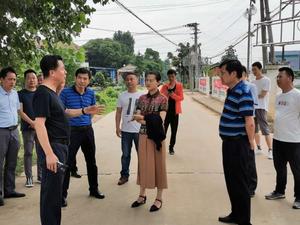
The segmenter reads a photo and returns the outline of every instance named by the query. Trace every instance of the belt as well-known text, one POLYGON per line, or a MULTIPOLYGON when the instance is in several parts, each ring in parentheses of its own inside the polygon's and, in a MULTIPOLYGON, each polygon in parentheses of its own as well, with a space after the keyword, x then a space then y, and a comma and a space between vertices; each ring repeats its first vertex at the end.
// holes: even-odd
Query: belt
POLYGON ((221 139, 224 141, 234 141, 242 139, 248 139, 248 136, 243 135, 242 137, 242 135, 234 136, 225 136, 221 135, 221 139))
POLYGON ((52 139, 51 138, 50 143, 57 143, 65 145, 69 145, 69 141, 65 139, 52 139))
POLYGON ((90 125, 86 125, 88 126, 71 126, 71 130, 74 131, 78 131, 90 129, 92 126, 90 125))
POLYGON ((16 126, 13 126, 1 128, 0 129, 6 129, 11 131, 15 130, 18 126, 19 125, 14 125, 16 126))

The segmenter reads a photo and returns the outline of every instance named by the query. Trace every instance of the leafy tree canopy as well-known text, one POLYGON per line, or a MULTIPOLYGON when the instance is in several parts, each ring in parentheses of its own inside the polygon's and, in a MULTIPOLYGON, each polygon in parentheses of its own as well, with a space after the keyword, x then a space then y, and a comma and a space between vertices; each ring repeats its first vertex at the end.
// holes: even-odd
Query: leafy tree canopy
POLYGON ((126 32, 118 31, 114 33, 113 38, 114 41, 117 41, 123 44, 127 47, 129 55, 134 53, 134 47, 135 41, 131 33, 128 31, 126 32))
MULTIPOLYGON (((56 0, 1 0, 0 7, 0 65, 14 65, 15 58, 21 59, 27 62, 31 61, 38 52, 40 47, 41 40, 45 39, 50 49, 53 45, 53 44, 58 42, 71 43, 72 37, 78 35, 84 27, 90 23, 90 19, 88 18, 95 9, 89 6, 86 0, 70 0, 66 1, 56 0)), ((94 3, 106 4, 110 0, 93 0, 94 3)))

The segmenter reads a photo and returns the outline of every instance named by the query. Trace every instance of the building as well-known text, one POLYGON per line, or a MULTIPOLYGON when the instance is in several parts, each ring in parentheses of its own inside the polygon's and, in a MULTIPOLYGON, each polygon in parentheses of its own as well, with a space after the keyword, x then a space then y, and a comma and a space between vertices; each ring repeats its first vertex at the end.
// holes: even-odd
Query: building
POLYGON ((275 59, 277 63, 286 63, 295 71, 300 71, 300 51, 285 51, 284 54, 284 60, 282 60, 282 52, 280 51, 275 51, 275 59))

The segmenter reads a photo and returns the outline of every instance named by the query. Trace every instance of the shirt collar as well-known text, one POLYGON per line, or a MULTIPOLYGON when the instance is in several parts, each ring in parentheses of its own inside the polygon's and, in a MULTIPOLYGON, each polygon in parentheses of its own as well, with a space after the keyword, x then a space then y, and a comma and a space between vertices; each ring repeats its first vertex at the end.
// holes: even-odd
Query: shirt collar
POLYGON ((228 92, 232 92, 239 88, 244 82, 242 81, 244 80, 240 80, 232 89, 228 89, 228 92))
POLYGON ((84 95, 86 93, 87 89, 87 86, 85 89, 83 94, 79 93, 76 89, 75 85, 73 85, 72 88, 74 91, 75 92, 80 95, 84 95))
POLYGON ((149 91, 147 94, 147 98, 154 98, 158 96, 159 94, 159 90, 157 90, 157 92, 151 95, 149 91))
POLYGON ((2 93, 4 95, 9 95, 12 91, 12 90, 9 92, 5 91, 2 86, 1 84, 0 87, 0 93, 2 93))

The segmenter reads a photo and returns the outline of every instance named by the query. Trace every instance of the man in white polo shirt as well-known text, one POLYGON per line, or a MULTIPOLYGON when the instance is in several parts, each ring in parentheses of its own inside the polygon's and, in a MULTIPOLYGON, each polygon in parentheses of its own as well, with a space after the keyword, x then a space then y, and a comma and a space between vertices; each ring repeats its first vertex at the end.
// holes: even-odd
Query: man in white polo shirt
POLYGON ((287 163, 289 163, 294 177, 294 194, 295 200, 293 206, 294 209, 300 209, 300 91, 293 87, 294 73, 290 68, 286 67, 279 68, 279 73, 277 77, 277 83, 283 92, 276 97, 276 106, 274 125, 273 150, 274 164, 276 172, 276 186, 275 191, 265 196, 266 199, 273 200, 285 198, 285 190, 287 182, 287 163))
POLYGON ((266 137, 265 138, 268 148, 268 158, 271 159, 273 158, 272 153, 272 146, 269 126, 267 120, 267 116, 269 101, 269 92, 271 87, 270 80, 270 79, 262 74, 262 65, 260 62, 256 62, 252 64, 252 71, 256 79, 252 81, 256 86, 257 88, 258 96, 258 104, 255 108, 255 140, 257 145, 258 151, 259 153, 261 150, 259 130, 260 128, 262 135, 266 137))

